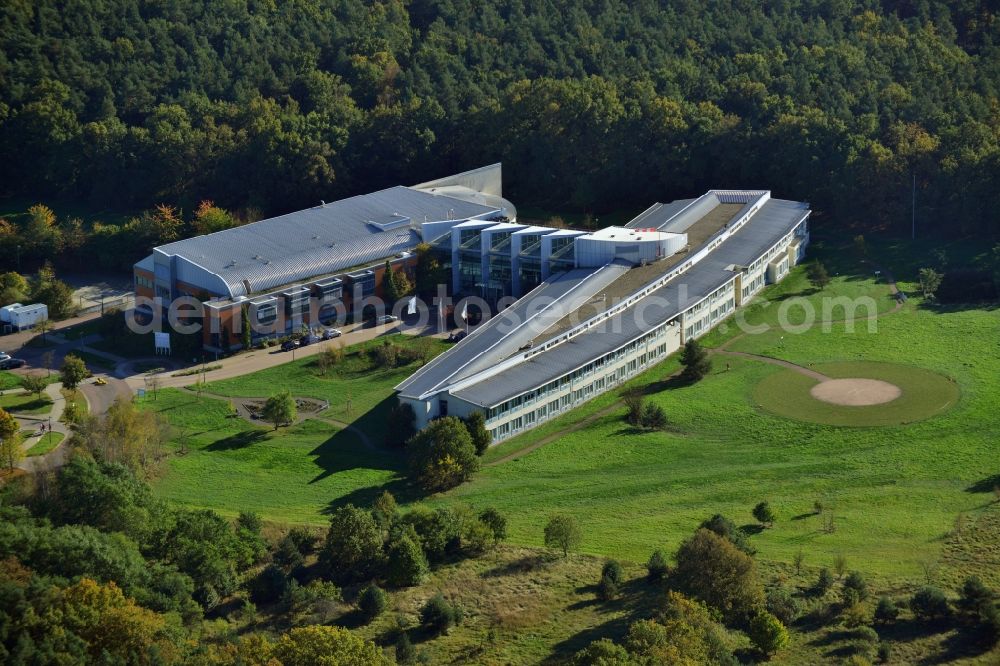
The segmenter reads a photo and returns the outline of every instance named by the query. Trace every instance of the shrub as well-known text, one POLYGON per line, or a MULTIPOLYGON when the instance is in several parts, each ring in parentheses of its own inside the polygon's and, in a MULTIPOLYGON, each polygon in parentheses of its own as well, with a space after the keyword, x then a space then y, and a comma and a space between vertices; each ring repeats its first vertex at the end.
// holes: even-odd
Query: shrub
POLYGON ((616 584, 619 585, 624 581, 624 573, 621 564, 617 561, 612 559, 606 561, 602 568, 602 578, 608 578, 616 584))
POLYGON ((489 507, 481 512, 478 519, 490 529, 492 536, 494 545, 504 541, 507 535, 507 522, 505 516, 493 507, 489 507))
POLYGON ((939 589, 930 586, 926 586, 914 594, 910 601, 910 607, 916 617, 925 620, 934 620, 946 618, 950 613, 950 609, 948 601, 944 593, 939 589))
POLYGON ((493 541, 493 534, 490 528, 479 519, 468 520, 463 529, 461 540, 463 549, 468 553, 476 555, 480 554, 486 551, 493 541))
POLYGON ((972 575, 964 581, 959 600, 957 605, 964 613, 977 619, 984 616, 992 607, 996 596, 994 592, 984 585, 978 577, 972 575))
POLYGON ((768 526, 772 525, 776 517, 768 502, 762 501, 755 506, 752 512, 753 517, 761 523, 768 526))
POLYGON ((415 663, 417 659, 417 655, 416 650, 411 641, 408 635, 405 631, 401 631, 399 638, 395 645, 396 660, 398 664, 406 665, 415 663))
POLYGON ((418 585, 423 581, 429 570, 426 558, 423 551, 410 534, 404 533, 393 542, 389 550, 386 574, 387 580, 393 587, 406 587, 418 585))
POLYGON ((743 552, 749 555, 754 555, 756 551, 750 544, 745 533, 735 525, 733 521, 720 514, 716 514, 701 523, 700 527, 705 528, 726 539, 732 543, 743 552))
POLYGON ((770 589, 767 593, 766 602, 766 609, 783 623, 787 626, 791 624, 798 618, 800 610, 798 602, 787 589, 780 587, 770 589))
POLYGON ((899 612, 897 605, 888 596, 881 596, 878 601, 874 613, 874 622, 881 624, 888 624, 893 622, 897 619, 899 612))
POLYGON ((750 622, 749 637, 757 649, 768 658, 789 643, 789 635, 783 624, 772 614, 765 611, 756 614, 750 622))
POLYGON ((830 570, 824 567, 819 573, 814 589, 817 594, 822 595, 826 593, 832 586, 834 582, 834 577, 830 570))
POLYGON ((609 577, 610 576, 603 575, 600 580, 597 587, 597 597, 603 601, 608 601, 612 600, 618 596, 619 588, 619 584, 609 577))
POLYGON ((624 647, 616 644, 609 639, 605 638, 593 642, 588 646, 575 654, 570 663, 574 666, 626 666, 634 661, 624 647))
POLYGON ((853 604, 865 600, 868 596, 867 584, 861 573, 855 571, 850 573, 845 579, 843 583, 843 600, 845 604, 853 604))
POLYGON ((490 432, 487 428, 484 414, 480 411, 475 411, 466 419, 465 423, 470 435, 476 454, 480 456, 484 454, 492 443, 492 436, 490 432))
POLYGON ((647 577, 650 582, 657 582, 662 580, 667 576, 669 569, 667 561, 661 550, 658 549, 653 551, 646 565, 648 574, 647 577))
POLYGON ((855 628, 868 624, 868 616, 866 608, 862 603, 855 601, 846 607, 842 616, 843 625, 849 628, 855 628))
POLYGON ((643 409, 641 417, 641 425, 645 428, 655 430, 662 430, 666 428, 668 420, 664 409, 660 406, 652 404, 647 404, 643 409))
POLYGON ((373 583, 365 587, 359 595, 357 602, 358 608, 364 617, 369 621, 373 620, 384 612, 388 604, 388 596, 386 592, 373 583))
POLYGON ((421 610, 420 617, 421 623, 435 634, 441 634, 447 632, 451 627, 461 623, 463 613, 458 606, 450 604, 440 592, 426 602, 421 610))
POLYGON ((271 564, 262 570, 253 580, 250 586, 251 599, 256 603, 272 603, 279 600, 285 595, 288 585, 288 580, 282 568, 275 564, 271 564))
POLYGON ((890 644, 885 642, 881 642, 878 647, 877 652, 877 657, 880 663, 888 663, 891 658, 891 648, 890 644))
POLYGON ((637 391, 633 390, 626 393, 624 397, 624 403, 627 409, 626 420, 630 425, 637 426, 641 425, 644 408, 644 401, 641 393, 637 391))

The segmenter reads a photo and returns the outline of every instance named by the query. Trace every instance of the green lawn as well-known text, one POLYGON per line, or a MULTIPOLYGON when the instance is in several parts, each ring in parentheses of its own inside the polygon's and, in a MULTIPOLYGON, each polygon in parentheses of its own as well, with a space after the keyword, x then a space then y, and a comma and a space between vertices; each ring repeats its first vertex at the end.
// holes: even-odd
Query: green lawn
POLYGON ((30 457, 42 455, 56 448, 63 439, 64 435, 58 432, 51 432, 44 435, 37 443, 27 450, 26 455, 30 457))
POLYGON ((356 435, 326 422, 312 420, 274 432, 268 428, 258 427, 241 418, 229 416, 228 402, 175 389, 161 389, 155 400, 149 397, 140 400, 144 407, 158 412, 167 418, 174 431, 171 445, 175 452, 156 488, 160 495, 191 506, 214 508, 232 516, 243 510, 254 510, 273 521, 322 524, 331 501, 352 497, 356 503, 370 503, 383 486, 398 479, 402 459, 395 452, 369 451, 356 435))
MULTIPOLYGON (((207 383, 205 390, 219 395, 243 397, 265 397, 287 387, 293 395, 329 401, 330 407, 324 415, 346 422, 355 422, 376 442, 381 443, 384 439, 385 417, 391 405, 392 388, 421 366, 418 361, 405 367, 386 369, 374 367, 366 351, 386 340, 406 348, 425 347, 429 355, 437 355, 449 347, 448 343, 432 338, 420 338, 403 334, 393 334, 346 348, 344 360, 324 376, 319 373, 314 356, 287 363, 246 376, 207 383)), ((335 341, 321 344, 336 346, 335 341)))
POLYGON ((8 390, 14 388, 21 387, 21 377, 14 373, 7 371, 0 371, 0 391, 8 390))
MULTIPOLYGON (((987 482, 998 474, 995 433, 1000 432, 1000 365, 995 344, 1000 312, 981 309, 934 311, 913 298, 897 313, 886 284, 876 282, 867 269, 854 276, 833 268, 834 280, 819 294, 808 285, 800 268, 761 300, 747 309, 745 320, 752 324, 776 324, 781 304, 800 294, 821 312, 823 296, 869 296, 882 316, 873 325, 835 323, 795 333, 772 330, 743 336, 734 319, 705 339, 709 347, 728 341, 729 349, 783 358, 802 365, 883 362, 922 369, 953 379, 960 394, 954 408, 911 425, 858 428, 817 424, 781 417, 757 407, 754 392, 787 370, 757 361, 733 357, 716 357, 714 373, 692 387, 662 381, 678 366, 674 357, 629 384, 645 388, 650 400, 664 407, 672 425, 667 432, 636 432, 624 423, 616 391, 487 452, 484 467, 471 482, 451 492, 424 500, 431 505, 459 502, 500 508, 509 517, 511 542, 531 546, 542 544, 542 527, 551 512, 572 512, 584 526, 583 552, 643 562, 654 547, 671 550, 705 518, 718 511, 743 524, 752 524, 751 508, 767 499, 780 516, 774 527, 753 537, 763 562, 788 563, 801 548, 812 566, 830 565, 835 554, 844 554, 853 568, 894 581, 917 579, 927 563, 936 561, 959 513, 975 523, 992 495, 987 482), (811 508, 818 499, 833 513, 835 530, 826 533, 811 508), (503 459, 545 440, 547 444, 520 457, 503 459)), ((189 452, 175 457, 157 488, 167 498, 233 513, 249 507, 276 521, 321 524, 331 503, 369 500, 385 485, 405 502, 412 498, 400 475, 404 456, 398 451, 367 451, 352 434, 315 420, 245 445, 254 427, 225 415, 225 403, 164 390, 157 403, 144 403, 165 413, 186 437, 189 452)), ((286 387, 298 395, 330 400, 329 417, 354 422, 380 444, 392 386, 416 368, 374 370, 362 354, 351 355, 328 377, 319 377, 312 358, 300 360, 249 376, 208 384, 209 392, 238 396, 264 396, 286 387)), ((829 373, 858 371, 856 366, 824 366, 829 373)), ((419 342, 397 336, 400 345, 419 342)))
POLYGON ((37 397, 33 394, 21 393, 20 394, 6 395, 0 396, 0 407, 9 412, 23 414, 38 415, 48 413, 52 407, 52 402, 49 397, 43 393, 41 397, 37 397))

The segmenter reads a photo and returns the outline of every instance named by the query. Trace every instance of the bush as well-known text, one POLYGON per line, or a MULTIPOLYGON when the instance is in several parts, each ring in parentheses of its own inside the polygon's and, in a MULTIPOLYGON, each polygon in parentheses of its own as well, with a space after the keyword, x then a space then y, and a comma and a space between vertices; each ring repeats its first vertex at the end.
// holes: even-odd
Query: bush
POLYGON ((850 605, 867 599, 868 595, 867 583, 859 572, 853 571, 844 580, 842 593, 844 603, 850 605))
POLYGON ((930 586, 926 586, 914 594, 910 601, 910 607, 916 617, 923 620, 936 620, 946 618, 950 613, 950 607, 947 599, 944 593, 939 589, 930 586))
POLYGON ((733 521, 720 514, 716 514, 700 524, 700 527, 710 530, 716 534, 726 539, 732 543, 743 552, 749 555, 753 555, 757 552, 750 544, 745 533, 735 525, 733 521))
POLYGON ((477 555, 486 551, 493 542, 493 534, 491 528, 478 519, 474 519, 467 522, 464 527, 461 538, 463 551, 473 555, 477 555))
POLYGON ((388 605, 388 596, 386 592, 373 583, 365 587, 358 596, 357 604, 359 609, 362 614, 369 622, 383 613, 388 605))
POLYGON ((834 577, 832 573, 829 569, 824 567, 819 573, 814 589, 817 594, 822 595, 829 591, 834 582, 834 577))
POLYGON ((657 405, 651 404, 647 404, 643 409, 641 417, 641 425, 645 428, 655 430, 662 430, 666 428, 668 421, 666 414, 663 408, 657 405))
POLYGON ((406 587, 418 585, 423 581, 430 569, 423 551, 410 534, 404 533, 393 542, 389 550, 386 574, 387 580, 393 587, 406 587))
POLYGON ((647 577, 650 582, 658 582, 663 580, 667 575, 669 571, 668 563, 664 555, 661 550, 658 549, 653 551, 647 563, 647 577))
POLYGON ((982 617, 992 608, 996 597, 995 593, 983 584, 977 576, 971 576, 964 581, 959 600, 957 605, 965 614, 975 619, 982 617))
POLYGON ((475 411, 466 419, 465 423, 470 435, 475 450, 477 455, 482 456, 487 450, 492 443, 492 435, 487 428, 484 414, 480 411, 475 411))
POLYGON ((753 517, 761 523, 768 526, 772 525, 776 517, 768 502, 762 501, 755 506, 752 512, 753 517))
POLYGON ((288 580, 282 568, 275 564, 271 564, 261 571, 253 580, 250 586, 251 599, 256 603, 272 603, 278 601, 285 595, 288 585, 288 580))
POLYGON ((490 529, 492 536, 494 545, 504 541, 507 535, 507 522, 505 516, 495 508, 489 507, 481 512, 478 519, 490 529))
POLYGON ((460 608, 446 601, 440 591, 426 603, 421 610, 420 619, 422 624, 435 634, 442 634, 448 631, 451 627, 461 623, 462 615, 460 608))
POLYGON ((789 635, 783 624, 773 615, 765 611, 756 614, 750 622, 749 637, 757 649, 768 658, 789 643, 789 635))
POLYGON ((605 575, 600 578, 597 588, 597 595, 600 600, 605 601, 610 601, 617 597, 619 592, 619 584, 609 577, 605 575))
POLYGON ((857 600, 845 608, 842 617, 843 625, 849 628, 857 628, 867 624, 869 622, 867 611, 864 605, 857 600))
POLYGON ((627 409, 626 420, 630 425, 637 426, 642 425, 642 418, 644 410, 644 401, 641 393, 637 391, 633 390, 625 394, 624 399, 624 403, 627 409))
POLYGON ((609 639, 605 638, 593 642, 588 646, 574 655, 571 661, 572 666, 626 666, 634 662, 624 647, 616 644, 609 639))
POLYGON ((798 602, 786 588, 777 587, 769 590, 767 594, 766 603, 766 609, 783 623, 787 626, 791 624, 798 618, 800 610, 798 602))
POLYGON ((891 647, 889 643, 883 642, 879 644, 877 651, 877 657, 880 663, 888 663, 891 658, 891 647))
POLYGON ((899 612, 897 605, 888 596, 881 596, 878 601, 874 613, 874 622, 881 624, 888 624, 893 622, 897 619, 899 612))
POLYGON ((617 561, 612 559, 606 561, 602 568, 602 578, 608 578, 617 585, 620 585, 624 580, 624 573, 621 564, 617 561))

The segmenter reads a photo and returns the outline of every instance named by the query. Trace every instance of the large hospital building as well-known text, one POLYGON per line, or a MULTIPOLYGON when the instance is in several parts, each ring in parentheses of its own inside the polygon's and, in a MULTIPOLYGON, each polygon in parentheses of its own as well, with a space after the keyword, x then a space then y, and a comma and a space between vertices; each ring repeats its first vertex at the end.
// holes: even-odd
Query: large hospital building
POLYGON ((412 186, 398 186, 231 229, 162 245, 134 266, 136 293, 165 307, 179 296, 195 297, 208 321, 202 341, 208 350, 237 350, 242 342, 237 330, 245 313, 253 327, 252 343, 262 336, 276 337, 332 321, 360 300, 380 295, 387 261, 391 270, 413 271, 417 244, 426 243, 450 275, 449 293, 455 298, 472 297, 500 312, 395 388, 400 401, 413 407, 419 428, 437 417, 483 411, 496 442, 511 437, 624 382, 714 326, 768 284, 779 281, 802 259, 808 240, 808 204, 776 199, 764 190, 712 190, 697 198, 653 205, 626 225, 587 231, 518 223, 516 208, 502 196, 499 164, 412 186))

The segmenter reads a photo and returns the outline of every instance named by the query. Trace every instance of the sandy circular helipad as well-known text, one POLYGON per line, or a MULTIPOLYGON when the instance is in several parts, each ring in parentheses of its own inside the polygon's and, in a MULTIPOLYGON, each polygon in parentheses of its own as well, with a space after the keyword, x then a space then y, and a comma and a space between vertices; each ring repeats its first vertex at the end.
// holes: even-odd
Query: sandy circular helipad
POLYGON ((814 399, 833 404, 844 406, 867 406, 888 403, 900 397, 902 392, 898 386, 882 380, 861 378, 843 378, 822 381, 811 388, 810 393, 814 399))

